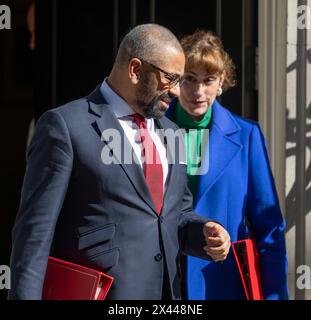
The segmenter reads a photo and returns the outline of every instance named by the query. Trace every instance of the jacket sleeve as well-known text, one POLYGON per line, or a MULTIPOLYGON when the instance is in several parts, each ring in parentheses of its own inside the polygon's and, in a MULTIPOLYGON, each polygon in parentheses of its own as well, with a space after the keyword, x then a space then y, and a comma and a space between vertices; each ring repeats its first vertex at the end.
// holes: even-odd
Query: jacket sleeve
POLYGON ((249 153, 249 175, 247 205, 247 217, 256 240, 257 245, 260 256, 260 261, 264 299, 288 299, 287 276, 287 261, 284 230, 285 232, 285 223, 280 208, 274 180, 269 163, 269 159, 264 137, 260 129, 259 125, 254 125, 250 136, 249 153))
POLYGON ((192 205, 192 195, 190 191, 185 184, 185 191, 184 195, 183 202, 182 212, 179 225, 179 241, 182 254, 194 256, 199 258, 207 260, 211 260, 211 257, 207 255, 203 248, 206 244, 205 239, 203 232, 203 228, 205 223, 212 221, 196 214, 193 210, 192 205))
MULTIPOLYGON (((179 240, 180 252, 184 254, 194 256, 203 259, 207 260, 211 260, 211 257, 207 255, 203 248, 206 244, 205 238, 203 232, 203 228, 205 223, 212 221, 204 217, 197 215, 193 210, 193 197, 187 185, 187 179, 186 166, 185 164, 180 174, 184 179, 184 193, 182 201, 182 206, 178 229, 178 236, 179 240)), ((186 162, 186 148, 184 138, 179 128, 174 123, 175 129, 179 130, 181 144, 179 144, 180 150, 177 151, 175 158, 180 160, 179 155, 182 155, 183 162, 186 162)))
POLYGON ((27 153, 27 165, 22 190, 20 207, 16 219, 12 234, 11 275, 11 289, 8 296, 9 299, 42 299, 42 290, 48 258, 56 224, 64 199, 70 179, 73 161, 73 153, 67 126, 62 116, 55 109, 45 113, 38 121, 35 132, 27 153))

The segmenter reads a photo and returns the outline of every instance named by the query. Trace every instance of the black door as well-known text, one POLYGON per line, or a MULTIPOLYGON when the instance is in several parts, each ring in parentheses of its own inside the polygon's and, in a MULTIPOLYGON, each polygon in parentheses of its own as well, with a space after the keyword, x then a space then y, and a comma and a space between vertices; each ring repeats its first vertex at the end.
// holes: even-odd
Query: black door
POLYGON ((256 67, 255 69, 257 38, 257 0, 193 0, 189 1, 171 0, 113 0, 97 1, 93 0, 86 4, 83 0, 65 1, 50 0, 37 2, 37 40, 38 74, 36 102, 38 116, 46 109, 80 97, 88 93, 109 74, 119 44, 123 36, 134 26, 138 24, 152 22, 164 25, 170 29, 179 37, 192 32, 199 28, 210 29, 217 33, 221 38, 225 47, 235 62, 238 86, 227 93, 222 97, 222 103, 235 113, 255 119, 257 118, 257 95, 255 85, 256 67))
POLYGON ((3 196, 1 205, 0 264, 8 264, 10 249, 10 234, 18 207, 23 175, 28 126, 33 114, 37 118, 46 110, 87 94, 109 74, 119 44, 124 34, 137 24, 152 22, 161 24, 172 30, 178 37, 193 32, 198 28, 211 29, 220 36, 226 49, 232 57, 237 67, 237 75, 238 87, 231 90, 222 97, 222 103, 236 113, 257 120, 257 92, 255 86, 255 54, 257 43, 257 0, 122 0, 92 0, 88 1, 76 0, 44 0, 36 1, 36 47, 34 52, 28 49, 29 35, 26 20, 29 5, 33 0, 8 0, 3 3, 11 6, 12 14, 12 30, 0 31, 0 70, 4 70, 0 75, 0 111, 2 118, 2 137, 11 137, 3 140, 3 147, 1 183, 1 192, 3 196))

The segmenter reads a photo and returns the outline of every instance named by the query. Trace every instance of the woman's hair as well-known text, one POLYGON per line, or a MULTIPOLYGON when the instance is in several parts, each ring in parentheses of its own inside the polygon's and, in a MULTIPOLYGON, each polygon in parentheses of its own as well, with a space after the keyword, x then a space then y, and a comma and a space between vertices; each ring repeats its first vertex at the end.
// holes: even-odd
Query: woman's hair
POLYGON ((198 30, 190 35, 184 36, 181 40, 181 44, 185 53, 186 59, 186 63, 185 70, 187 71, 195 66, 202 66, 208 74, 212 74, 216 73, 221 74, 224 72, 223 90, 225 91, 236 85, 235 76, 235 66, 232 60, 228 54, 224 49, 221 41, 212 31, 198 30))

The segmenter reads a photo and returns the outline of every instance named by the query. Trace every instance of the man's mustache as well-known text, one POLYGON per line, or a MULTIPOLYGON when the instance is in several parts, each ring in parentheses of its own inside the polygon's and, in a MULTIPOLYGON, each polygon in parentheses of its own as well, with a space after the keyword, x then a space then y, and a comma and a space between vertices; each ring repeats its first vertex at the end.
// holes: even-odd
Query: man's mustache
POLYGON ((161 94, 158 98, 158 100, 162 100, 169 104, 171 103, 171 102, 174 98, 174 96, 173 96, 168 93, 165 93, 161 94))

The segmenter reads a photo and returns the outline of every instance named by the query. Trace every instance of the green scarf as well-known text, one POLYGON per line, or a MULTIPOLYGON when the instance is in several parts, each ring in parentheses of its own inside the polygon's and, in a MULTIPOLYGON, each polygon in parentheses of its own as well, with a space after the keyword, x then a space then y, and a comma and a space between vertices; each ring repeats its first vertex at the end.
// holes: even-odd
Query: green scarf
POLYGON ((204 130, 209 128, 211 122, 212 116, 212 106, 208 108, 208 110, 205 114, 201 121, 197 121, 193 120, 189 114, 185 111, 178 100, 173 116, 173 121, 181 128, 186 130, 185 140, 186 146, 187 162, 187 166, 188 186, 194 197, 195 198, 197 190, 198 180, 198 175, 196 174, 200 166, 201 152, 201 148, 204 130))

